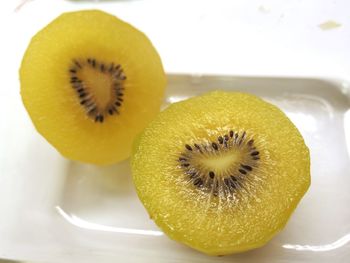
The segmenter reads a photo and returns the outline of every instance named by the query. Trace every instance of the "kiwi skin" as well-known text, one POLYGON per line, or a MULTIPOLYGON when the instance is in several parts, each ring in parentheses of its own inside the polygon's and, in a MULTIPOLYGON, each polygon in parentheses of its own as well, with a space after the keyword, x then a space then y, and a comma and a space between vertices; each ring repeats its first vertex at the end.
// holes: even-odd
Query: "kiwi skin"
MULTIPOLYGON (((165 119, 159 117, 151 123, 149 125, 134 144, 132 158, 132 163, 133 179, 136 187, 137 193, 150 215, 150 216, 163 231, 173 240, 178 241, 204 253, 212 256, 225 255, 242 252, 261 247, 267 243, 274 236, 284 228, 289 218, 295 209, 297 205, 309 187, 311 182, 310 177, 310 155, 309 150, 306 146, 299 132, 294 125, 288 126, 290 132, 296 135, 298 140, 297 144, 303 145, 302 161, 305 169, 302 171, 305 175, 304 181, 299 185, 298 194, 293 197, 293 200, 283 212, 283 220, 281 220, 271 229, 265 232, 263 236, 256 237, 254 241, 247 244, 241 244, 235 247, 206 246, 201 242, 197 242, 188 238, 184 234, 174 230, 173 225, 169 224, 160 213, 159 208, 157 207, 149 196, 151 194, 152 190, 147 191, 147 188, 139 186, 143 180, 147 180, 147 178, 142 178, 142 174, 137 170, 142 169, 149 169, 148 164, 140 161, 140 160, 146 157, 141 156, 143 152, 147 152, 147 158, 152 158, 153 152, 149 152, 150 147, 146 145, 149 140, 149 138, 156 135, 151 130, 165 123, 165 119)), ((270 104, 268 106, 272 112, 284 116, 286 120, 286 124, 289 120, 282 111, 275 106, 270 104)), ((222 97, 231 93, 215 91, 202 96, 208 96, 222 97)), ((182 102, 178 102, 169 106, 166 110, 175 112, 182 102)), ((252 95, 246 95, 253 97, 257 100, 262 100, 252 95)), ((153 200, 158 197, 153 196, 153 200)), ((189 100, 197 99, 195 97, 189 100)), ((166 196, 162 196, 161 198, 166 198, 166 196)))

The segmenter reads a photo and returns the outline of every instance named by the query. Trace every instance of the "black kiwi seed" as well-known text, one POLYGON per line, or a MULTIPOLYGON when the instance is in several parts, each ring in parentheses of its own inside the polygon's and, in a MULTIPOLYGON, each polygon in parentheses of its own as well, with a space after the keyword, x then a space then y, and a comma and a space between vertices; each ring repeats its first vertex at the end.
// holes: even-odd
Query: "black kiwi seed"
POLYGON ((217 151, 218 149, 218 145, 214 142, 213 141, 212 146, 214 149, 215 150, 217 151))
POLYGON ((186 144, 185 146, 187 150, 192 151, 192 147, 190 145, 186 144))
POLYGON ((198 178, 194 180, 194 185, 199 186, 201 186, 203 183, 202 179, 198 178))
POLYGON ((244 175, 248 173, 244 170, 242 169, 241 169, 239 169, 239 172, 244 175))
POLYGON ((234 134, 235 133, 231 130, 229 134, 231 138, 232 138, 234 134))
POLYGON ((247 165, 245 165, 241 164, 241 167, 248 171, 252 171, 253 169, 251 166, 247 165))
POLYGON ((209 172, 209 176, 212 180, 215 176, 215 173, 212 171, 209 172))
POLYGON ((255 151, 251 153, 251 156, 254 156, 259 155, 259 151, 255 151))

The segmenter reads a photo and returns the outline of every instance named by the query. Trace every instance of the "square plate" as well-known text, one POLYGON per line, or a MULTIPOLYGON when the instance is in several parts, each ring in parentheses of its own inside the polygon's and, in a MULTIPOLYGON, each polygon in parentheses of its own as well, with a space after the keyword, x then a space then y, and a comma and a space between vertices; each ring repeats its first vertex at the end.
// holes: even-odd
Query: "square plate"
POLYGON ((312 176, 311 186, 283 231, 264 247, 246 253, 222 257, 209 257, 168 239, 152 222, 137 197, 131 181, 129 162, 126 161, 116 165, 101 167, 73 162, 63 158, 35 131, 22 105, 18 91, 13 91, 0 98, 3 115, 0 131, 0 257, 12 259, 58 262, 109 262, 117 260, 121 262, 265 262, 346 262, 350 256, 350 172, 350 86, 346 81, 318 79, 294 78, 276 78, 186 75, 168 75, 169 81, 164 107, 171 103, 215 89, 249 92, 258 95, 280 107, 291 119, 300 130, 311 152, 312 176))

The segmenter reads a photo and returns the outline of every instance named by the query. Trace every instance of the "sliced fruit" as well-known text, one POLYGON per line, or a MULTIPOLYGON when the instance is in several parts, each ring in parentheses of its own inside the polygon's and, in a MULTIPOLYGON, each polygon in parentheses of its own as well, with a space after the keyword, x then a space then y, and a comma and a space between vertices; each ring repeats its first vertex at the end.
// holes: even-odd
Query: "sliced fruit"
POLYGON ((310 163, 309 152, 299 131, 281 110, 257 97, 248 94, 223 92, 217 91, 174 104, 164 111, 147 127, 138 140, 132 159, 133 179, 140 199, 151 216, 159 227, 172 238, 198 250, 211 255, 222 255, 245 251, 262 246, 283 228, 291 214, 310 185, 310 163))
POLYGON ((132 142, 134 138, 159 111, 163 96, 166 83, 166 78, 159 55, 147 37, 142 33, 130 25, 109 14, 95 10, 88 10, 62 14, 33 37, 25 53, 20 70, 21 93, 24 104, 36 128, 56 149, 69 159, 98 164, 110 164, 125 159, 130 155, 132 142))

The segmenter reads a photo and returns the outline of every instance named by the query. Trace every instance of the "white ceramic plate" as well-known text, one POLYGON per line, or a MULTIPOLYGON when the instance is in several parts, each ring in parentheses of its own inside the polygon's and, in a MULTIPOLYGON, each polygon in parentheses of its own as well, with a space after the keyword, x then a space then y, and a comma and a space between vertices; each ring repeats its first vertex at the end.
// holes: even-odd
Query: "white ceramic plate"
POLYGON ((235 77, 178 75, 169 75, 169 85, 166 96, 165 105, 214 89, 237 90, 256 94, 281 107, 301 131, 311 151, 312 171, 312 184, 284 230, 263 248, 237 255, 221 257, 209 257, 168 239, 151 221, 138 199, 132 184, 128 161, 108 167, 100 167, 69 161, 60 156, 34 129, 22 105, 18 91, 0 98, 3 111, 0 134, 0 257, 12 259, 59 262, 234 262, 330 262, 349 262, 350 252, 350 157, 350 86, 346 81, 314 79, 235 77))

